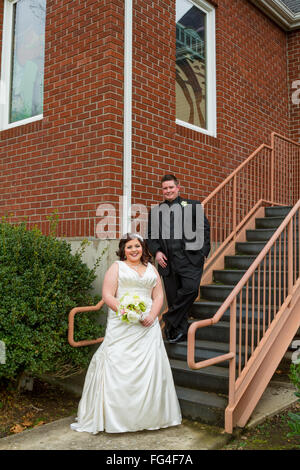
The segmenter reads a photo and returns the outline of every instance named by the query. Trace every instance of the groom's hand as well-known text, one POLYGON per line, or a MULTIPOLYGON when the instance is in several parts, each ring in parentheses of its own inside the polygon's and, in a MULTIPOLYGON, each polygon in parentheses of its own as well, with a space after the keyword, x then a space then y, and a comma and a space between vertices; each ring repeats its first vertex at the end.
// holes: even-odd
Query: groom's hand
POLYGON ((154 322, 155 318, 150 314, 149 313, 141 323, 143 326, 147 327, 151 326, 154 322))
POLYGON ((163 268, 165 268, 167 265, 167 258, 165 254, 160 251, 157 251, 155 258, 159 265, 163 268))

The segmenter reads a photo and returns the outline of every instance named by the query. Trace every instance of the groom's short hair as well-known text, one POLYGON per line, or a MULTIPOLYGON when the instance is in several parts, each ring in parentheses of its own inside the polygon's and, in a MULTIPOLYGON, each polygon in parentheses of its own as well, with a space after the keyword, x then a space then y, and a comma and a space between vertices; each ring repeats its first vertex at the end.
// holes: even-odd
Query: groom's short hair
POLYGON ((166 175, 164 175, 161 180, 161 184, 166 181, 174 181, 177 186, 179 183, 175 175, 169 174, 166 175))

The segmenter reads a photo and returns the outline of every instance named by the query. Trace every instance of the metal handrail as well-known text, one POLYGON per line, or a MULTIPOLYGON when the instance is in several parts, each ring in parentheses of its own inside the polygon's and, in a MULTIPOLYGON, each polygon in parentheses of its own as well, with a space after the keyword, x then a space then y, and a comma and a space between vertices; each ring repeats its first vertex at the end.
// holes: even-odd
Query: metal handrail
POLYGON ((188 331, 188 364, 191 369, 198 369, 224 361, 224 360, 233 358, 236 355, 231 352, 223 356, 217 356, 214 358, 196 363, 194 360, 194 356, 195 334, 197 329, 213 325, 219 322, 234 300, 238 295, 256 270, 261 262, 269 252, 288 224, 293 217, 300 208, 300 199, 289 213, 262 250, 235 287, 215 314, 214 316, 208 319, 196 321, 191 324, 188 331))
POLYGON ((218 187, 203 200, 202 205, 205 207, 206 204, 217 194, 232 180, 233 180, 236 175, 241 172, 241 171, 260 151, 265 148, 271 150, 272 150, 272 147, 265 144, 262 144, 244 161, 229 175, 228 176, 218 187))
MULTIPOLYGON (((270 185, 274 186, 275 157, 274 153, 275 149, 275 139, 276 137, 300 148, 300 143, 295 142, 290 139, 275 132, 271 132, 271 146, 263 144, 257 149, 229 175, 202 203, 204 209, 211 200, 219 194, 225 186, 232 182, 233 184, 233 230, 226 238, 213 256, 215 256, 222 253, 223 247, 227 243, 233 238, 237 230, 243 226, 244 221, 247 217, 238 224, 235 213, 237 205, 236 202, 238 191, 236 185, 236 177, 246 166, 252 160, 264 149, 268 149, 272 151, 271 167, 272 168, 270 185)), ((231 304, 234 293, 239 293, 238 289, 244 279, 249 279, 245 277, 253 265, 253 273, 260 262, 263 253, 265 253, 266 248, 265 246, 263 252, 261 252, 252 265, 239 282, 214 316, 214 317, 194 323, 189 327, 188 342, 188 363, 191 368, 194 368, 196 364, 194 361, 195 333, 196 329, 212 325, 217 323, 231 304)), ((257 200, 250 210, 248 214, 254 211, 262 202, 266 202, 271 205, 283 205, 272 199, 266 201, 262 199, 257 200)), ((203 367, 211 364, 212 358, 201 363, 203 367)), ((225 360, 223 356, 218 356, 217 363, 225 360)), ((274 238, 280 227, 269 241, 267 245, 268 247, 274 238)), ((298 163, 299 166, 297 175, 300 179, 300 163, 298 163)), ((228 360, 233 356, 229 353, 228 360)), ((211 262, 211 258, 209 258, 209 263, 211 262)), ((299 191, 298 197, 300 197, 299 191)))
POLYGON ((99 343, 103 341, 105 337, 100 337, 97 339, 93 340, 89 340, 75 341, 74 338, 74 318, 77 313, 100 310, 103 306, 104 305, 104 301, 102 300, 99 302, 94 306, 75 307, 69 312, 68 323, 68 340, 69 344, 73 347, 87 346, 99 343))
POLYGON ((294 191, 290 191, 291 182, 292 178, 300 178, 300 167, 299 160, 292 157, 291 150, 300 148, 300 144, 293 141, 273 131, 271 135, 271 146, 263 144, 257 149, 230 174, 208 197, 203 200, 202 204, 211 223, 212 249, 205 266, 204 271, 219 254, 228 241, 235 235, 241 223, 260 200, 267 200, 272 205, 283 205, 287 204, 294 205, 300 196, 300 191, 294 183, 294 191), (277 151, 277 141, 284 149, 277 151))
MULTIPOLYGON (((202 203, 207 213, 211 206, 211 213, 217 221, 212 231, 216 235, 214 248, 204 267, 206 278, 210 279, 214 265, 226 250, 231 250, 238 233, 259 208, 267 204, 272 206, 295 205, 288 215, 235 287, 212 318, 193 322, 190 326, 188 332, 187 361, 191 369, 199 369, 229 360, 229 408, 225 415, 225 429, 232 433, 232 412, 243 389, 247 390, 248 376, 254 373, 253 364, 255 350, 259 355, 267 335, 274 332, 275 325, 270 328, 271 309, 274 315, 288 307, 294 293, 293 287, 297 281, 299 285, 299 265, 293 270, 293 246, 300 251, 300 242, 293 242, 293 218, 298 211, 298 224, 300 215, 300 144, 274 132, 271 135, 271 146, 262 145, 222 182, 202 203), (195 336, 198 329, 218 323, 230 308, 230 337, 228 353, 195 363, 195 336), (288 256, 287 264, 285 257, 282 264, 287 265, 288 280, 287 285, 287 294, 281 306, 277 311, 277 294, 279 296, 278 309, 281 298, 281 283, 282 273, 276 274, 276 253, 273 262, 274 271, 272 273, 271 258, 271 250, 282 249, 282 236, 284 236, 283 254, 288 256), (244 179, 249 179, 247 190, 250 196, 254 193, 250 205, 237 186, 244 179), (251 305, 249 298, 249 286, 252 278, 252 325, 247 321, 251 305), (237 345, 237 301, 240 301, 239 340, 237 345), (266 295, 266 284, 269 282, 268 319, 265 319, 266 295), (243 308, 246 319, 245 332, 245 343, 242 347, 243 308), (266 259, 269 255, 269 278, 266 282, 266 259), (260 322, 261 308, 263 313, 263 333, 260 337, 260 322), (220 231, 218 227, 225 222, 231 230, 220 231), (249 347, 251 351, 252 366, 247 364, 249 347), (239 350, 238 379, 236 379, 237 369, 237 346, 239 350), (227 223, 225 206, 229 206, 227 210, 231 218, 229 223, 227 223), (257 337, 254 341, 254 322, 257 322, 257 337), (242 351, 243 347, 245 360, 242 373, 242 351), (272 281, 276 287, 275 291, 270 294, 272 281), (260 281, 261 269, 263 273, 263 287, 260 281), (254 287, 256 275, 259 287, 254 287), (279 288, 277 293, 277 276, 279 276, 279 288), (256 295, 258 300, 257 308, 254 300, 256 295), (269 295, 274 295, 273 305, 269 295), (263 307, 259 304, 263 295, 263 307), (259 176, 261 182, 257 190, 259 176), (288 245, 288 253, 286 253, 286 241, 288 245), (249 334, 252 338, 248 346, 249 334), (217 222, 220 213, 221 223, 217 222), (255 320, 255 307, 258 315, 255 320), (297 270, 298 280, 294 277, 297 270), (266 321, 269 327, 265 330, 266 321), (248 209, 243 213, 244 206, 248 209), (216 216, 213 214, 219 210, 216 216)), ((284 270, 283 278, 284 286, 286 282, 286 275, 284 270)), ((281 250, 278 263, 281 267, 281 250)))
POLYGON ((228 184, 229 181, 233 180, 236 175, 262 150, 264 148, 271 150, 275 149, 274 148, 274 138, 277 137, 288 142, 300 147, 300 143, 295 142, 290 139, 275 132, 271 132, 271 138, 272 146, 265 145, 267 144, 262 144, 244 161, 221 183, 218 187, 203 200, 202 204, 205 208, 205 206, 224 186, 228 184))

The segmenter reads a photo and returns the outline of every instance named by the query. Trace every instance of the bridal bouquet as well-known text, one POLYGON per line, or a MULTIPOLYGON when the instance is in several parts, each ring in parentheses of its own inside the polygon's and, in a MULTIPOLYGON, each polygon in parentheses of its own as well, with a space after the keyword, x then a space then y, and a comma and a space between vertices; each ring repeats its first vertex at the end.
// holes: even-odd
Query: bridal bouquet
POLYGON ((139 297, 141 296, 125 293, 120 299, 120 303, 118 311, 116 312, 118 317, 123 321, 127 323, 137 323, 145 318, 144 312, 146 312, 147 306, 144 300, 139 297))

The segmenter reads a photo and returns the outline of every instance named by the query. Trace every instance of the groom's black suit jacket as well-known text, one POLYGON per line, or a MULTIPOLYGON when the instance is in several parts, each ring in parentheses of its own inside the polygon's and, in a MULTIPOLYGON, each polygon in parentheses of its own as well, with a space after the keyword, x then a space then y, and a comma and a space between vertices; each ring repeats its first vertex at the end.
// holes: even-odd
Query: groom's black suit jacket
MULTIPOLYGON (((190 243, 192 241, 185 237, 186 231, 182 227, 182 237, 180 240, 181 253, 184 254, 189 261, 191 265, 197 268, 203 267, 205 257, 207 257, 210 251, 210 228, 209 223, 204 213, 202 211, 203 217, 203 244, 202 248, 195 250, 186 249, 186 243, 190 243)), ((154 258, 158 250, 164 253, 168 259, 166 268, 158 267, 159 273, 163 276, 168 276, 170 272, 169 266, 170 262, 169 243, 163 236, 162 229, 164 222, 162 214, 160 214, 159 223, 159 232, 158 237, 152 239, 151 232, 151 210, 148 215, 148 238, 147 242, 150 251, 154 258)), ((196 215, 196 208, 199 203, 201 206, 201 202, 179 197, 174 200, 173 204, 178 204, 182 212, 182 225, 184 222, 184 210, 187 205, 191 205, 192 223, 192 227, 189 228, 194 232, 196 231, 196 225, 199 221, 196 215)), ((162 203, 157 207, 161 207, 162 203)))

